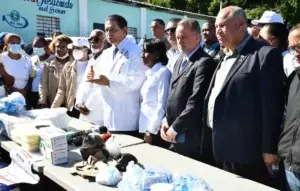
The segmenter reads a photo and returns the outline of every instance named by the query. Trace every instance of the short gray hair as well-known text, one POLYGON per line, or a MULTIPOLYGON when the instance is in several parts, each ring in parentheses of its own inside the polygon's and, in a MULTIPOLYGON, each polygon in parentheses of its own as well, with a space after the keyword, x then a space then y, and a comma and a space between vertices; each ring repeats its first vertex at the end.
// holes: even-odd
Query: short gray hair
POLYGON ((181 25, 186 25, 184 26, 188 25, 190 27, 192 31, 200 34, 201 32, 200 26, 198 21, 195 19, 189 18, 185 18, 181 20, 178 24, 178 26, 181 25))
POLYGON ((230 17, 233 18, 242 18, 247 24, 247 17, 245 12, 244 9, 240 8, 242 7, 234 6, 230 6, 226 7, 230 10, 230 17))
POLYGON ((106 40, 106 33, 102 30, 98 29, 94 29, 91 33, 92 36, 92 34, 95 35, 102 35, 104 39, 105 38, 106 40))

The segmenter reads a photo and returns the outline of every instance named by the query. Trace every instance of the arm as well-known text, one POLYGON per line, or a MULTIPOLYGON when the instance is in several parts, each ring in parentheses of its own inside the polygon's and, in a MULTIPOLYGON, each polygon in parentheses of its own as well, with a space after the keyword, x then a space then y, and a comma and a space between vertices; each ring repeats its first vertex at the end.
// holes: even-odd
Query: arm
POLYGON ((204 63, 199 66, 198 67, 195 72, 195 77, 193 85, 193 90, 191 96, 189 97, 185 108, 177 119, 173 122, 172 127, 178 134, 183 134, 188 127, 186 126, 186 122, 192 122, 196 120, 200 121, 199 118, 202 118, 204 103, 205 96, 207 92, 216 64, 213 59, 208 59, 203 61, 204 63))
POLYGON ((121 93, 128 92, 132 92, 136 91, 140 89, 144 81, 145 77, 145 72, 143 68, 142 67, 142 61, 140 56, 136 55, 134 56, 133 56, 123 64, 121 68, 122 69, 121 73, 123 74, 116 76, 112 76, 109 80, 109 88, 114 92, 123 92, 121 93))
POLYGON ((265 55, 261 62, 260 71, 260 85, 261 109, 262 145, 262 152, 276 154, 278 141, 282 119, 284 107, 284 74, 281 54, 279 50, 273 48, 265 55))
POLYGON ((147 129, 150 133, 155 134, 159 131, 162 121, 165 115, 165 112, 167 100, 169 92, 169 88, 170 82, 171 73, 169 70, 165 70, 158 78, 157 93, 158 93, 157 96, 158 102, 156 110, 154 112, 157 114, 151 119, 151 123, 147 128, 147 129))
POLYGON ((48 79, 49 79, 48 77, 48 73, 49 65, 50 64, 46 63, 44 65, 43 71, 40 82, 39 89, 40 100, 39 101, 40 104, 45 104, 45 105, 47 104, 48 90, 48 82, 49 84, 48 79))
POLYGON ((60 107, 64 100, 66 95, 66 72, 67 74, 66 70, 67 68, 66 66, 68 65, 65 65, 62 72, 59 82, 58 90, 56 94, 55 98, 52 104, 51 108, 55 108, 60 107))

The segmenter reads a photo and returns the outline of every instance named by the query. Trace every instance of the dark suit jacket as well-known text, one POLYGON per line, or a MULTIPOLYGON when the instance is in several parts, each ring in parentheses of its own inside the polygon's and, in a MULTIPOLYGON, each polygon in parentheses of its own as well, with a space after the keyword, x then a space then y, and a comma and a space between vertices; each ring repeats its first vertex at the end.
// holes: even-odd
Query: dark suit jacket
MULTIPOLYGON (((169 97, 168 98, 166 113, 166 117, 170 127, 172 125, 173 129, 179 134, 186 134, 186 140, 184 144, 189 148, 198 146, 198 154, 200 157, 200 150, 202 122, 201 116, 203 115, 203 108, 204 98, 206 94, 211 79, 215 69, 217 65, 213 59, 199 47, 198 49, 190 58, 185 69, 178 73, 183 58, 179 57, 175 65, 173 74, 171 80, 169 97)), ((180 144, 179 142, 175 147, 180 144)))
POLYGON ((278 140, 284 107, 284 77, 282 56, 280 50, 269 46, 265 46, 252 38, 247 43, 228 74, 221 90, 215 101, 212 136, 209 132, 212 130, 206 126, 207 122, 207 108, 209 99, 215 80, 216 71, 212 80, 207 94, 205 98, 204 124, 202 146, 201 150, 204 155, 211 153, 211 145, 212 143, 213 153, 217 160, 242 164, 254 164, 262 161, 262 153, 276 153, 278 140))

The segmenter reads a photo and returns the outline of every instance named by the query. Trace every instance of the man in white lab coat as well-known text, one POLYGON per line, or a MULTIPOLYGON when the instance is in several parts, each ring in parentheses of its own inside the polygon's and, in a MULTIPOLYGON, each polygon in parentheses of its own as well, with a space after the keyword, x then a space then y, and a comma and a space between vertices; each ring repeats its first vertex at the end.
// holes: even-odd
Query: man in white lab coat
POLYGON ((103 51, 99 63, 97 70, 102 74, 99 76, 94 76, 94 72, 90 71, 88 74, 88 81, 100 85, 101 89, 104 108, 104 124, 110 132, 134 135, 138 135, 139 102, 140 90, 145 78, 145 69, 143 66, 141 58, 141 49, 130 40, 126 38, 127 32, 127 21, 122 16, 116 15, 111 15, 106 18, 105 25, 105 30, 107 39, 113 46, 103 51))

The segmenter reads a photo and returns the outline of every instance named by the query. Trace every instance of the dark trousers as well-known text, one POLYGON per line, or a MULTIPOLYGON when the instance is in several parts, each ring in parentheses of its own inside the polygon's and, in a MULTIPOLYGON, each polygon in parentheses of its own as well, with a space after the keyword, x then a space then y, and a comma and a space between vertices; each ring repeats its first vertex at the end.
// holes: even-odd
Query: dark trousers
POLYGON ((27 108, 28 110, 33 109, 37 109, 38 107, 38 103, 40 96, 39 98, 39 93, 37 92, 32 92, 30 91, 27 96, 27 108))
POLYGON ((267 168, 263 162, 263 160, 261 163, 257 164, 239 164, 231 162, 217 161, 217 166, 222 169, 224 170, 243 177, 249 179, 266 185, 270 185, 270 175, 267 169, 267 168))

